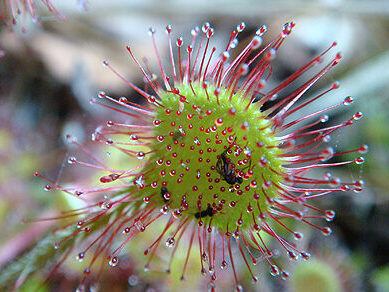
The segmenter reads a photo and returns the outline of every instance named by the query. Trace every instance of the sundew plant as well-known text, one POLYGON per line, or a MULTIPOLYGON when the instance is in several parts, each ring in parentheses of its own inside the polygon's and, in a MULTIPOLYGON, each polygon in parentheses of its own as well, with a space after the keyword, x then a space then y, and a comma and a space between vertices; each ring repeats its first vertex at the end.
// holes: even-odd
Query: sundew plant
MULTIPOLYGON (((299 225, 307 225, 326 235, 332 234, 327 224, 335 217, 335 210, 321 210, 312 203, 312 199, 325 197, 336 192, 351 191, 360 192, 364 186, 361 180, 343 182, 329 173, 331 168, 348 164, 363 164, 364 158, 358 153, 367 153, 367 145, 339 153, 327 145, 332 133, 352 125, 364 115, 360 111, 337 125, 326 125, 330 110, 350 105, 355 98, 348 96, 337 104, 309 113, 310 103, 318 103, 329 93, 340 86, 336 81, 316 95, 305 94, 312 86, 339 63, 342 55, 331 53, 336 43, 304 65, 276 86, 267 86, 272 74, 272 63, 286 38, 290 35, 295 24, 291 22, 284 25, 280 33, 266 45, 261 38, 267 30, 266 26, 260 27, 249 43, 232 58, 230 54, 236 46, 239 35, 245 28, 245 23, 239 24, 226 39, 225 48, 212 47, 213 29, 209 23, 191 30, 191 39, 185 43, 182 37, 173 40, 172 27, 166 26, 168 52, 167 56, 160 56, 153 27, 149 31, 159 70, 157 75, 133 53, 131 46, 126 47, 130 58, 135 62, 146 84, 145 89, 139 87, 115 70, 107 60, 102 63, 145 100, 143 104, 136 104, 131 97, 112 97, 102 91, 90 102, 127 116, 129 123, 118 120, 107 121, 106 125, 98 127, 92 135, 92 140, 98 143, 107 144, 139 162, 124 169, 114 169, 100 160, 97 155, 80 145, 94 163, 80 160, 73 156, 68 159, 69 164, 102 170, 98 188, 79 187, 75 188, 61 187, 38 173, 34 174, 48 181, 47 190, 56 189, 84 199, 96 194, 101 194, 100 199, 84 208, 71 211, 64 217, 74 219, 74 223, 63 227, 67 232, 65 236, 57 236, 53 247, 64 252, 61 262, 71 254, 69 250, 77 250, 77 261, 89 260, 82 283, 94 272, 98 272, 97 259, 102 255, 113 272, 120 266, 120 256, 124 247, 132 245, 132 239, 142 233, 147 233, 153 225, 163 226, 158 234, 152 234, 153 241, 144 243, 145 269, 149 268, 159 249, 170 248, 172 257, 167 265, 168 273, 177 249, 185 250, 186 257, 181 273, 181 280, 185 279, 191 253, 197 253, 202 275, 208 275, 211 290, 215 290, 219 273, 231 273, 237 292, 242 290, 237 262, 243 263, 255 283, 260 278, 255 264, 267 265, 271 275, 285 279, 289 276, 266 239, 273 238, 282 254, 294 261, 310 259, 309 251, 301 250, 296 243, 304 236, 299 230, 299 225), (355 153, 355 159, 347 161, 341 160, 341 155, 355 153), (328 169, 323 176, 317 177, 317 169, 328 169), (311 76, 299 82, 298 78, 303 75, 311 76)), ((69 136, 71 143, 78 144, 76 140, 69 136)))

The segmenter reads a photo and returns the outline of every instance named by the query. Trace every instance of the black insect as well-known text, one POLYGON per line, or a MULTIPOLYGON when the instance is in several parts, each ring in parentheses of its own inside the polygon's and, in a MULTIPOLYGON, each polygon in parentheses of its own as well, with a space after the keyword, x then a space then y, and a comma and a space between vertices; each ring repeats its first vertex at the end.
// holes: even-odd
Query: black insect
POLYGON ((165 201, 163 202, 167 202, 170 200, 166 199, 165 195, 168 193, 169 193, 167 188, 166 187, 162 187, 161 189, 161 193, 162 199, 165 201))
POLYGON ((176 141, 184 137, 184 133, 180 131, 178 131, 174 133, 173 138, 172 136, 173 141, 176 141))
POLYGON ((202 218, 207 217, 205 216, 209 216, 212 217, 213 215, 213 211, 212 207, 208 205, 207 209, 202 211, 198 211, 200 212, 195 213, 194 217, 195 216, 196 219, 197 217, 197 219, 201 217, 202 218))
POLYGON ((233 185, 237 183, 240 184, 243 182, 243 178, 236 175, 234 165, 229 158, 226 157, 227 152, 231 147, 227 149, 220 155, 216 164, 216 171, 221 175, 222 179, 226 181, 228 184, 233 185))

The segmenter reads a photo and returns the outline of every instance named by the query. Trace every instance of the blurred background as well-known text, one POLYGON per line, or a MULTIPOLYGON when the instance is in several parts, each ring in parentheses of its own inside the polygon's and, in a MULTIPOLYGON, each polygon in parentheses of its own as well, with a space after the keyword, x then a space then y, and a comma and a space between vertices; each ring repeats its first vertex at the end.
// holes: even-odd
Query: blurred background
MULTIPOLYGON (((72 205, 60 193, 44 191, 45 182, 32 176, 36 169, 59 184, 92 179, 90 174, 81 169, 72 168, 66 162, 68 156, 76 151, 66 140, 65 135, 70 134, 77 137, 79 143, 87 145, 92 152, 104 152, 103 146, 90 144, 90 135, 97 126, 116 118, 114 113, 88 102, 101 89, 113 96, 135 96, 134 92, 101 64, 106 58, 114 68, 142 88, 143 81, 138 69, 130 59, 124 47, 130 44, 138 58, 146 57, 152 68, 157 66, 148 31, 150 25, 155 26, 161 55, 167 57, 167 39, 164 31, 167 24, 173 25, 173 37, 183 36, 189 43, 191 28, 209 21, 215 29, 214 43, 219 47, 224 47, 232 30, 243 20, 246 24, 246 28, 235 51, 239 51, 252 37, 261 25, 266 24, 269 29, 264 38, 266 43, 279 33, 284 23, 293 20, 297 25, 276 58, 270 87, 289 75, 336 40, 338 45, 333 52, 341 51, 343 58, 340 64, 312 89, 310 94, 338 80, 341 87, 311 106, 310 113, 338 102, 350 94, 357 98, 353 105, 330 113, 331 122, 346 120, 356 111, 364 111, 365 117, 353 126, 333 136, 331 143, 338 150, 352 149, 368 143, 370 150, 362 167, 337 167, 333 172, 346 181, 364 179, 366 187, 362 193, 344 193, 315 201, 318 206, 335 210, 338 215, 330 225, 334 232, 332 236, 325 237, 310 229, 304 230, 304 243, 313 255, 312 261, 297 265, 287 264, 292 275, 288 281, 275 280, 262 273, 259 285, 252 285, 242 268, 240 276, 246 291, 385 291, 389 290, 389 1, 359 0, 284 1, 150 0, 63 0, 51 1, 61 14, 50 13, 41 1, 36 0, 36 20, 28 14, 19 16, 17 24, 11 27, 0 23, 0 271, 30 249, 56 223, 22 224, 23 218, 48 217, 72 205)), ((113 291, 177 291, 185 287, 187 292, 207 289, 206 283, 196 269, 188 283, 179 283, 180 269, 167 277, 163 272, 150 275, 142 271, 142 260, 129 250, 127 263, 114 278, 108 275, 105 281, 113 291)), ((77 289, 81 273, 75 263, 68 264, 55 275, 49 285, 44 285, 41 291, 73 291, 77 289)), ((42 270, 27 281, 20 290, 27 291, 45 278, 47 271, 42 270)), ((102 285, 90 285, 89 291, 105 291, 102 285)), ((120 158, 104 157, 112 163, 120 163, 120 158)), ((221 285, 220 291, 233 291, 232 287, 221 285)))

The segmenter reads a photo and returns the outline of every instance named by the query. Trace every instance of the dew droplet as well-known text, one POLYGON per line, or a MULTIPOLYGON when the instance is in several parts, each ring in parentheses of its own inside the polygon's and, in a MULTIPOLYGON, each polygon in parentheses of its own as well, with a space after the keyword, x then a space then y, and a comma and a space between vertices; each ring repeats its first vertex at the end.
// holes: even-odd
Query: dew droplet
POLYGON ((223 260, 221 265, 221 269, 225 269, 228 268, 228 263, 224 260, 223 260))
POLYGON ((359 165, 364 163, 365 161, 364 157, 359 157, 355 159, 355 163, 359 165))
POLYGON ((309 260, 311 256, 311 254, 306 252, 301 252, 300 256, 305 260, 309 260))
POLYGON ((358 112, 354 114, 353 117, 354 120, 359 120, 365 115, 361 112, 358 112))
POLYGON ((183 43, 183 38, 181 37, 179 37, 176 42, 177 47, 181 47, 183 43))
POLYGON ((106 93, 103 91, 99 91, 98 93, 98 97, 101 98, 105 98, 106 97, 106 93))
POLYGON ((326 220, 329 222, 333 220, 335 218, 336 212, 332 210, 326 210, 325 212, 326 220))
POLYGON ((76 162, 76 158, 72 156, 73 157, 69 157, 67 161, 69 165, 70 164, 74 164, 76 162))
POLYGON ((239 42, 237 38, 234 38, 234 40, 232 40, 230 46, 232 49, 236 48, 239 42))
POLYGON ((323 227, 321 231, 323 235, 328 236, 332 233, 332 229, 329 227, 323 227))
POLYGON ((268 29, 266 25, 262 25, 256 32, 256 35, 261 36, 265 33, 266 33, 267 29, 268 29))
POLYGON ((286 23, 283 27, 283 29, 281 35, 283 37, 285 37, 290 34, 294 25, 294 23, 293 22, 290 22, 286 23))
POLYGON ((195 28, 191 29, 191 35, 193 36, 197 36, 197 35, 200 31, 200 29, 197 25, 195 28))
POLYGON ((118 265, 118 258, 116 257, 112 257, 109 261, 109 266, 114 267, 118 265))
POLYGON ((289 277, 290 276, 288 272, 286 271, 282 271, 281 276, 282 280, 287 280, 289 277))
POLYGON ((298 254, 292 251, 288 251, 288 255, 289 259, 296 261, 298 260, 298 254))
POLYGON ((172 30, 172 24, 171 26, 170 24, 166 26, 166 33, 169 34, 172 30))
POLYGON ((269 61, 271 61, 275 59, 277 53, 275 49, 271 48, 271 50, 270 48, 266 54, 265 53, 265 58, 269 61))
POLYGON ((353 184, 355 187, 362 188, 364 186, 365 182, 362 180, 357 180, 353 182, 353 184))
POLYGON ((263 41, 262 37, 258 36, 255 36, 252 40, 251 45, 253 50, 256 50, 257 49, 262 45, 263 41))
POLYGON ((136 135, 132 134, 128 137, 132 140, 135 141, 136 141, 140 138, 136 135))
POLYGON ((80 253, 76 256, 76 260, 80 263, 82 262, 85 255, 85 254, 86 253, 82 252, 80 253))
POLYGON ((332 158, 334 154, 335 151, 334 150, 332 147, 327 147, 326 149, 322 151, 321 155, 322 157, 321 156, 322 161, 328 160, 332 158))
POLYGON ((147 98, 147 101, 152 104, 155 103, 156 99, 155 96, 151 95, 150 94, 147 98))
POLYGON ((320 122, 324 123, 328 121, 329 120, 329 116, 327 115, 325 115, 320 118, 320 122))
POLYGON ((367 145, 362 145, 358 150, 358 152, 362 154, 366 154, 368 152, 369 148, 369 146, 367 145))
POLYGON ((80 196, 84 193, 81 191, 75 191, 74 194, 76 196, 80 196))
POLYGON ((173 217, 177 219, 178 218, 182 215, 182 214, 181 210, 177 209, 173 211, 173 217))
POLYGON ((119 102, 123 103, 127 103, 128 101, 128 99, 127 98, 122 96, 122 97, 119 98, 119 102))
POLYGON ((273 276, 278 276, 279 274, 279 270, 278 266, 274 265, 273 264, 270 268, 270 274, 273 276))
POLYGON ((294 232, 294 236, 295 240, 301 240, 303 238, 303 234, 299 232, 294 232))
POLYGON ((334 178, 336 179, 332 179, 330 182, 331 185, 334 186, 339 186, 341 183, 342 182, 340 178, 334 178))
POLYGON ((169 210, 168 206, 163 206, 160 210, 161 213, 165 215, 168 214, 169 210))
POLYGON ((175 242, 175 241, 174 237, 169 237, 171 238, 168 238, 166 242, 166 246, 169 248, 172 248, 174 246, 175 242))
POLYGON ((202 27, 203 34, 204 33, 206 33, 210 27, 210 23, 209 22, 205 22, 202 27))
POLYGON ((329 172, 328 172, 324 174, 323 178, 328 181, 332 178, 332 174, 329 172))
POLYGON ((146 154, 144 152, 140 151, 136 153, 136 156, 138 160, 140 160, 144 159, 146 154))
POLYGON ((348 96, 344 99, 343 103, 346 107, 347 106, 351 104, 352 102, 353 104, 354 98, 352 96, 348 96))
POLYGON ((108 183, 112 182, 116 180, 120 177, 120 174, 114 173, 111 174, 106 176, 100 177, 100 182, 103 183, 108 183))
POLYGON ((246 26, 245 22, 240 22, 242 23, 238 25, 236 29, 238 32, 242 32, 245 28, 246 26))

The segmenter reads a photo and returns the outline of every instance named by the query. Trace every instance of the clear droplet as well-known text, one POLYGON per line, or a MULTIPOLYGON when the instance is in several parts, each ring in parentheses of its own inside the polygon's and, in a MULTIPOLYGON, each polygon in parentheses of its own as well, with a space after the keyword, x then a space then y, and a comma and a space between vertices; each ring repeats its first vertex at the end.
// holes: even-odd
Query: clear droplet
POLYGON ((358 150, 358 152, 362 154, 366 154, 368 152, 369 148, 369 146, 367 145, 362 145, 358 150))
POLYGON ((294 236, 295 240, 301 240, 303 238, 303 234, 299 232, 294 232, 294 236))
POLYGON ((329 227, 325 227, 321 230, 323 235, 328 236, 332 233, 332 229, 329 227))
POLYGON ((170 209, 166 206, 163 206, 160 210, 161 213, 165 215, 168 214, 169 210, 170 209))
POLYGON ((262 45, 263 41, 262 37, 258 36, 255 36, 252 40, 252 49, 255 50, 257 49, 262 45))
POLYGON ((205 22, 203 26, 202 27, 203 34, 204 32, 205 34, 210 27, 210 23, 209 22, 205 22))
POLYGON ((270 268, 270 274, 273 276, 278 276, 279 274, 279 270, 278 266, 274 265, 273 264, 270 268))
POLYGON ((324 123, 328 121, 329 120, 329 116, 327 115, 325 115, 320 118, 320 122, 324 123))
POLYGON ((118 265, 118 258, 116 257, 112 257, 114 258, 111 258, 108 264, 110 265, 108 266, 114 267, 118 265))
POLYGON ((333 220, 335 218, 336 212, 332 210, 326 210, 325 212, 326 220, 329 222, 333 220))
POLYGON ((364 157, 359 157, 355 159, 355 163, 359 165, 364 163, 365 161, 364 157))
POLYGON ((245 22, 240 22, 242 23, 238 25, 236 29, 237 29, 238 32, 242 32, 245 28, 246 26, 245 22))
POLYGON ((175 241, 174 237, 169 237, 171 238, 168 238, 166 242, 166 246, 169 248, 172 248, 174 246, 175 242, 175 241))
POLYGON ((347 106, 351 104, 354 100, 355 99, 351 96, 347 96, 344 100, 343 103, 346 107, 347 106))
POLYGON ((230 46, 232 49, 237 47, 237 46, 239 42, 237 38, 234 39, 234 41, 233 39, 230 45, 230 46))
POLYGON ((288 272, 287 271, 283 271, 281 274, 281 278, 284 280, 287 280, 289 277, 290 276, 288 272))
POLYGON ((144 159, 144 158, 146 154, 144 152, 140 151, 136 154, 137 159, 141 160, 144 159))
POLYGON ((288 255, 289 259, 296 261, 298 260, 298 254, 292 251, 288 251, 288 255))
POLYGON ((228 267, 228 263, 224 260, 223 260, 221 265, 221 269, 227 269, 228 267))
POLYGON ((103 91, 99 91, 98 93, 98 97, 101 98, 105 98, 106 97, 106 93, 103 91))
POLYGON ((266 32, 268 28, 267 27, 266 25, 262 25, 256 32, 256 35, 261 36, 266 32))
POLYGON ((85 254, 86 253, 82 252, 80 253, 76 256, 76 260, 80 263, 83 261, 85 254))
POLYGON ((305 260, 309 260, 311 256, 312 255, 306 252, 301 252, 300 256, 305 260))
POLYGON ((67 161, 69 165, 70 164, 74 164, 76 162, 76 158, 72 156, 73 157, 69 157, 67 161))
POLYGON ((358 120, 362 118, 364 115, 362 112, 358 112, 354 114, 353 117, 354 120, 358 120))

